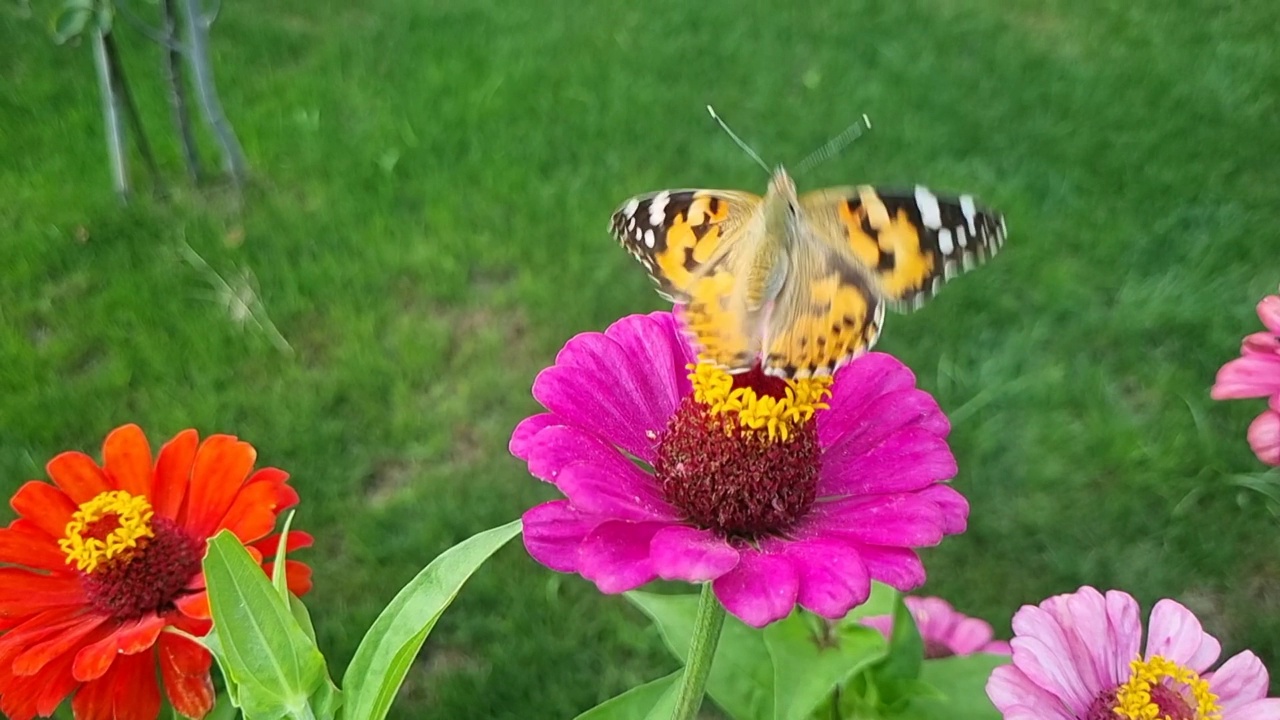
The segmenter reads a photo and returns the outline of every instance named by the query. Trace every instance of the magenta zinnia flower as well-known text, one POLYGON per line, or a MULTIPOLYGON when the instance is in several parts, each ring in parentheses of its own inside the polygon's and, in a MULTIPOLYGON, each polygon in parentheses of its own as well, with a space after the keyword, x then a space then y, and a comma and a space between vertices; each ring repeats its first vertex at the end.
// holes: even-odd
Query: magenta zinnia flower
POLYGON ((710 583, 727 611, 757 627, 787 616, 797 604, 824 617, 839 618, 867 598, 873 577, 905 592, 922 584, 926 575, 914 549, 964 530, 969 507, 962 496, 943 482, 956 474, 955 461, 945 441, 950 426, 931 396, 915 387, 912 373, 889 354, 862 355, 831 378, 784 381, 755 370, 733 376, 697 359, 670 312, 622 318, 603 333, 584 333, 572 339, 534 382, 533 395, 549 412, 529 417, 514 430, 510 451, 527 462, 532 474, 555 485, 567 497, 531 508, 523 517, 525 546, 536 560, 557 571, 579 573, 607 593, 625 592, 657 578, 710 583))
MULTIPOLYGON (((945 600, 940 598, 908 596, 902 599, 914 620, 925 647, 925 657, 931 659, 970 655, 975 653, 1010 654, 1009 644, 1001 640, 995 640, 993 630, 990 624, 980 619, 967 616, 957 611, 945 600)), ((887 638, 891 635, 893 626, 893 615, 879 615, 862 618, 861 622, 880 631, 887 638)))
POLYGON ((1150 615, 1145 654, 1139 654, 1143 630, 1136 599, 1120 590, 1103 594, 1089 586, 1072 593, 1051 597, 1037 606, 1025 606, 1013 617, 1012 664, 993 670, 986 692, 1006 720, 1143 720, 1154 718, 1181 720, 1280 720, 1280 699, 1266 699, 1269 680, 1267 670, 1253 653, 1246 651, 1235 655, 1212 672, 1207 672, 1220 656, 1220 642, 1203 631, 1197 618, 1185 607, 1167 598, 1156 603, 1150 615))
POLYGON ((1246 336, 1242 344, 1242 356, 1225 364, 1218 373, 1210 395, 1216 400, 1269 397, 1269 407, 1252 422, 1248 430, 1247 437, 1252 449, 1263 463, 1280 466, 1280 296, 1272 295, 1264 298, 1257 306, 1257 314, 1269 332, 1258 332, 1246 336))

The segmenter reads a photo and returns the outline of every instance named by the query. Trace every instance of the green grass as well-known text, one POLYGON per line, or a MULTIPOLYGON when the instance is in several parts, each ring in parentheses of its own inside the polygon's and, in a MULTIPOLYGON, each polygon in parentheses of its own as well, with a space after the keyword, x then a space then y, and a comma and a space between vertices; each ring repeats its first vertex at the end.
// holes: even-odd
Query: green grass
MULTIPOLYGON (((259 179, 240 214, 219 189, 119 207, 110 193, 89 49, 52 46, 40 3, 31 18, 13 1, 0 9, 0 492, 12 491, 63 448, 96 449, 110 427, 135 420, 158 442, 184 427, 236 433, 258 447, 260 462, 288 469, 304 500, 295 525, 315 533, 316 589, 307 599, 337 677, 384 602, 437 552, 552 495, 505 452, 510 429, 534 409, 529 383, 569 336, 660 305, 639 268, 609 240, 603 226, 616 204, 631 194, 675 185, 763 188, 765 177, 705 116, 710 102, 771 161, 797 159, 866 112, 875 131, 799 181, 803 187, 865 181, 973 192, 1008 213, 1007 250, 914 315, 890 317, 880 348, 899 355, 953 417, 959 488, 973 503, 969 532, 927 553, 928 587, 1006 632, 1017 607, 1084 584, 1129 589, 1145 603, 1172 596, 1194 608, 1230 652, 1246 647, 1280 663, 1280 531, 1262 496, 1231 485, 1231 475, 1261 471, 1243 436, 1259 402, 1213 403, 1207 394, 1216 370, 1258 325, 1251 306, 1280 282, 1280 134, 1275 133, 1280 64, 1274 42, 1280 4, 1090 0, 871 3, 802 2, 787 10, 728 2, 497 3, 484 1, 227 2, 213 36, 223 100, 259 179), (230 319, 203 275, 181 259, 184 241, 227 277, 251 270, 264 308, 295 351, 291 356, 230 319)), ((514 543, 477 574, 433 635, 409 678, 395 717, 564 718, 675 666, 637 612, 582 581, 540 568, 514 543)), ((122 29, 143 112, 171 179, 182 178, 155 72, 159 54, 122 29)))

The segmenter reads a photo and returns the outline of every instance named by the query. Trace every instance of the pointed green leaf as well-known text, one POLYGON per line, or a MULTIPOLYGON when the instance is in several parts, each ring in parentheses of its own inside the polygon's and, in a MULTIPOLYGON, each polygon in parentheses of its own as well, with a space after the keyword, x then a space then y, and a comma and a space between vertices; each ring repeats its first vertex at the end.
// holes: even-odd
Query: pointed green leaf
POLYGON ((323 656, 294 618, 286 602, 275 590, 260 566, 232 533, 224 530, 210 540, 204 566, 215 630, 226 662, 222 671, 238 684, 238 699, 248 720, 277 718, 305 709, 308 698, 326 678, 323 656))
MULTIPOLYGON (((761 632, 746 625, 732 616, 728 616, 725 621, 707 685, 707 694, 728 714, 737 720, 767 720, 773 717, 774 700, 773 689, 773 667, 761 632)), ((681 662, 685 660, 693 629, 699 598, 694 594, 666 595, 632 591, 625 596, 655 622, 668 648, 681 662)))
POLYGON ((904 720, 1000 720, 1001 715, 991 702, 985 691, 986 682, 994 669, 1009 662, 1009 656, 982 653, 968 656, 923 661, 919 681, 930 690, 915 694, 900 713, 887 716, 904 720))
POLYGON ((434 560, 399 592, 376 620, 362 641, 346 672, 343 682, 347 717, 365 720, 380 720, 384 718, 414 658, 434 625, 456 596, 467 579, 495 552, 521 531, 519 520, 478 534, 447 550, 434 560))
POLYGON ((779 720, 805 720, 830 699, 834 691, 858 673, 888 655, 888 644, 880 633, 872 628, 851 624, 833 624, 830 636, 821 638, 815 635, 807 617, 795 612, 790 617, 764 628, 763 635, 774 668, 775 718, 779 720))
POLYGON ((679 681, 683 674, 683 670, 679 670, 669 675, 631 689, 578 716, 575 720, 668 720, 674 711, 679 689, 679 681))

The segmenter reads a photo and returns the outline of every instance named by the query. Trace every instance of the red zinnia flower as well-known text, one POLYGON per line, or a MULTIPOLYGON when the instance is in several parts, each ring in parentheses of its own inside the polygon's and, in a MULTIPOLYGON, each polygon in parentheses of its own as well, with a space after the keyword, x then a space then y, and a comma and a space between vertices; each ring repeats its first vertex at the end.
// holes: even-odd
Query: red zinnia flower
MULTIPOLYGON (((252 446, 230 435, 212 435, 200 444, 195 430, 184 430, 163 446, 153 465, 150 445, 137 425, 125 425, 111 432, 104 442, 102 466, 81 452, 64 452, 45 466, 52 483, 31 480, 19 489, 10 502, 19 517, 0 533, 0 712, 15 720, 51 715, 69 694, 76 720, 155 720, 161 707, 156 667, 171 705, 182 715, 200 718, 213 707, 214 693, 209 674, 212 656, 201 646, 179 634, 161 632, 170 626, 200 637, 212 627, 201 564, 209 538, 224 528, 233 532, 257 558, 274 555, 280 535, 270 535, 279 513, 299 501, 283 470, 264 468, 250 474, 257 455, 252 446)), ((299 596, 310 589, 310 568, 290 560, 286 569, 290 590, 299 596)), ((290 532, 288 549, 309 546, 312 537, 302 532, 290 532)))

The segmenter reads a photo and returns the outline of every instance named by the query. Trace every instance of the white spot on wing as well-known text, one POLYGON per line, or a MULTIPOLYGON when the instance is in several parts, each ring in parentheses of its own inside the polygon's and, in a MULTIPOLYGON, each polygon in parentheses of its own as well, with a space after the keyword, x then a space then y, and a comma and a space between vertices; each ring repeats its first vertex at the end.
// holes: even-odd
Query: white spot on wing
POLYGON ((639 206, 639 200, 635 198, 631 198, 626 204, 623 209, 623 214, 634 222, 634 215, 639 206))
POLYGON ((650 224, 656 226, 661 226, 665 219, 665 211, 668 204, 670 195, 668 191, 662 191, 653 197, 650 202, 649 211, 649 216, 650 224))
POLYGON ((655 237, 654 233, 652 229, 646 229, 644 235, 644 239, 645 245, 649 248, 653 248, 655 245, 655 237))
POLYGON ((915 188, 915 200, 920 213, 924 227, 935 230, 941 227, 941 215, 937 198, 925 187, 918 185, 915 188))
POLYGON ((958 245, 962 248, 966 248, 968 244, 968 235, 966 229, 962 226, 955 228, 958 245))
POLYGON ((971 195, 961 195, 959 199, 961 209, 970 233, 975 235, 977 234, 976 223, 976 215, 977 213, 974 200, 971 195))
POLYGON ((952 231, 946 228, 943 228, 938 231, 938 242, 940 252, 945 256, 951 255, 954 251, 954 245, 952 231))

